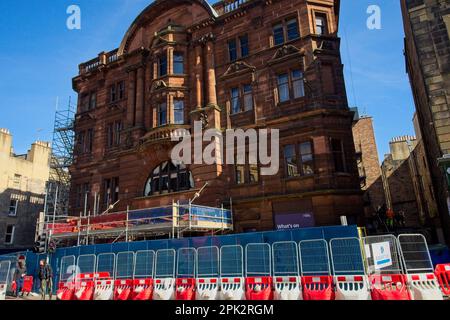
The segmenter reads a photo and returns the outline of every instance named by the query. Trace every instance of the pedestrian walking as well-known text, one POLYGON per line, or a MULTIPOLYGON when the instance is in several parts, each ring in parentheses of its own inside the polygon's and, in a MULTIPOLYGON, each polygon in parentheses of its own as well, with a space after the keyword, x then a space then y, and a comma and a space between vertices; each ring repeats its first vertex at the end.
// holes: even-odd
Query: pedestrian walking
POLYGON ((50 301, 52 299, 53 287, 53 271, 51 267, 47 262, 46 260, 41 260, 40 263, 38 276, 40 281, 40 286, 41 300, 45 300, 47 293, 49 296, 50 301))
POLYGON ((24 279, 26 275, 27 271, 25 262, 23 260, 19 260, 14 274, 13 279, 16 285, 15 290, 15 297, 19 297, 19 293, 22 293, 22 297, 23 295, 23 287, 24 279))

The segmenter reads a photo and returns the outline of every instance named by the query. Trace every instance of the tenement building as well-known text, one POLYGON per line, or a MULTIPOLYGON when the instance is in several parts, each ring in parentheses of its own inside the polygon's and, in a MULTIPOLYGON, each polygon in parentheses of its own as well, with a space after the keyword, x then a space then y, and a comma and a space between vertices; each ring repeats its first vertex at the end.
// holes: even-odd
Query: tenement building
POLYGON ((13 152, 12 145, 12 136, 7 129, 0 129, 0 250, 4 252, 7 251, 14 251, 32 248, 35 241, 36 223, 41 211, 43 211, 45 194, 46 183, 49 177, 49 162, 51 150, 48 142, 35 142, 31 147, 27 154, 21 155, 17 155, 13 152))
MULTIPOLYGON (((73 79, 73 87, 79 98, 75 124, 76 138, 75 162, 72 167, 71 210, 73 215, 95 210, 99 213, 112 206, 112 211, 158 207, 191 200, 201 190, 194 204, 232 208, 237 232, 274 229, 288 225, 301 227, 338 224, 341 216, 347 216, 349 223, 356 223, 363 210, 352 132, 353 113, 349 110, 345 90, 338 33, 339 0, 272 0, 222 1, 212 6, 203 0, 157 0, 152 3, 135 19, 116 50, 100 53, 95 59, 79 65, 79 75, 73 79), (279 129, 280 147, 268 153, 279 157, 280 166, 276 175, 262 175, 262 168, 266 165, 193 162, 189 164, 172 161, 171 151, 178 142, 170 139, 178 128, 193 133, 196 122, 204 129, 213 129, 220 133, 230 129, 267 129, 270 137, 273 129, 279 129)), ((217 158, 220 153, 218 147, 213 153, 217 158)))
POLYGON ((418 125, 423 142, 426 159, 430 173, 433 191, 436 201, 438 213, 436 219, 440 220, 440 226, 448 243, 450 243, 450 219, 449 210, 450 196, 449 192, 450 180, 446 177, 446 173, 450 177, 450 153, 450 114, 449 110, 450 94, 450 3, 445 0, 401 0, 405 34, 405 50, 407 69, 410 80, 416 108, 418 125))
POLYGON ((382 175, 373 125, 373 118, 369 116, 360 116, 358 111, 356 109, 353 127, 353 135, 355 143, 356 156, 361 188, 364 192, 363 198, 364 200, 364 211, 366 217, 372 217, 379 209, 385 205, 385 196, 383 186, 382 175))

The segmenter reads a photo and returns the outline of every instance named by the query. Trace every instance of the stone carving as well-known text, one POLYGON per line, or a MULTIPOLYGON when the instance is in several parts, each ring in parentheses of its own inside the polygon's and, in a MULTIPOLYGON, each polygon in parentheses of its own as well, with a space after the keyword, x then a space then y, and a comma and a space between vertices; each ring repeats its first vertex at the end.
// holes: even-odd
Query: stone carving
POLYGON ((155 91, 163 88, 167 88, 167 84, 162 80, 158 80, 154 82, 152 86, 151 91, 155 91))
POLYGON ((250 72, 255 72, 256 68, 242 61, 238 61, 230 65, 226 72, 224 73, 222 77, 227 77, 237 73, 242 73, 247 71, 250 72))
POLYGON ((284 45, 284 46, 278 49, 270 61, 279 60, 288 56, 296 54, 303 54, 303 52, 296 47, 292 45, 284 45))

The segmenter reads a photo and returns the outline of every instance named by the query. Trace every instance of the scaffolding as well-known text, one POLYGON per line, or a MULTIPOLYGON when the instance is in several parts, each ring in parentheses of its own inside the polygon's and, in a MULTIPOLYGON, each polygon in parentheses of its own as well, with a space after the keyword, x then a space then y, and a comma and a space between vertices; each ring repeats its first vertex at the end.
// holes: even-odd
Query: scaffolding
POLYGON ((73 162, 73 153, 75 140, 74 123, 76 107, 72 105, 70 96, 67 108, 58 111, 58 101, 56 106, 52 145, 52 152, 50 162, 50 176, 47 184, 46 191, 44 211, 46 223, 53 222, 57 219, 63 218, 68 216, 69 204, 70 178, 69 168, 73 162))
POLYGON ((186 234, 190 235, 194 233, 201 234, 211 234, 224 233, 233 231, 233 224, 232 211, 224 208, 216 208, 189 204, 183 205, 174 202, 171 206, 157 207, 135 210, 129 210, 96 216, 90 216, 70 217, 47 222, 44 231, 52 235, 52 239, 59 242, 70 240, 78 245, 96 244, 100 241, 108 243, 120 241, 130 242, 148 238, 160 236, 172 238, 183 238, 186 234))

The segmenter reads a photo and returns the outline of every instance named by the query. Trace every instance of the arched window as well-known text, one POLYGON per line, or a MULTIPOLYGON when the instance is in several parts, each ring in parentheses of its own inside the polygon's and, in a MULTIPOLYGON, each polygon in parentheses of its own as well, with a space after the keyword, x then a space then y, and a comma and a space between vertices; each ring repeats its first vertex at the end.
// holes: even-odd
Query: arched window
POLYGON ((156 167, 147 181, 145 187, 144 195, 147 196, 157 195, 189 190, 193 188, 194 184, 193 178, 191 173, 184 164, 175 165, 170 161, 166 161, 156 167))

